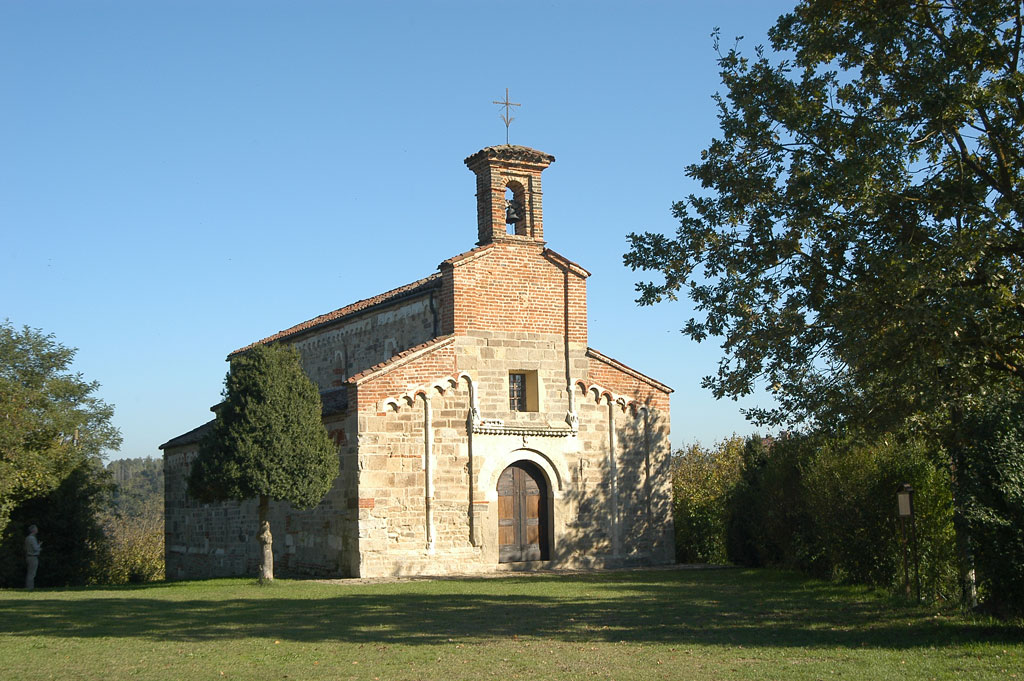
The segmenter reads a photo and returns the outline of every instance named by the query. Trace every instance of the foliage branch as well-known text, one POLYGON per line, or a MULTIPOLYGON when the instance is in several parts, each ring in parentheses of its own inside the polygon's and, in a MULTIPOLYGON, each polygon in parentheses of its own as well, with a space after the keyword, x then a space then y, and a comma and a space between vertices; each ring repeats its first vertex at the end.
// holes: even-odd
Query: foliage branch
POLYGON ((641 304, 651 304, 686 291, 698 312, 684 327, 693 340, 721 337, 724 351, 717 373, 704 381, 717 397, 738 397, 766 385, 777 397, 774 407, 754 409, 748 414, 759 424, 814 422, 834 425, 855 420, 876 424, 918 423, 926 428, 1006 380, 1019 388, 1024 362, 1024 300, 1022 296, 1024 119, 1024 76, 1019 72, 1022 40, 1021 3, 1004 0, 921 1, 881 3, 864 0, 807 0, 779 19, 769 35, 774 56, 759 48, 751 60, 734 48, 719 54, 724 95, 716 95, 721 133, 686 172, 706 190, 674 205, 680 226, 674 238, 658 234, 631 234, 627 265, 660 272, 664 281, 638 284, 641 304))

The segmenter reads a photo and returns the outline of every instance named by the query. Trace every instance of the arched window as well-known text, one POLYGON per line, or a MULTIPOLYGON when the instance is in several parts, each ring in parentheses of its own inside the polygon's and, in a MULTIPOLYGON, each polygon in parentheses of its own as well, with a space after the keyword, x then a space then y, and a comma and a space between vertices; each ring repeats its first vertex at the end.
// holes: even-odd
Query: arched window
POLYGON ((525 200, 525 190, 519 182, 512 180, 506 185, 505 193, 506 229, 506 234, 524 236, 528 235, 528 224, 525 200))

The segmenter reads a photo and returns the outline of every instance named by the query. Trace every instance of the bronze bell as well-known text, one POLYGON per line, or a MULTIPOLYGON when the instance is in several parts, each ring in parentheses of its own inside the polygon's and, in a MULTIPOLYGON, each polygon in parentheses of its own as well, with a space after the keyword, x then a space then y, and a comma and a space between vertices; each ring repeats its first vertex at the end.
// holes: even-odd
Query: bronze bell
POLYGON ((506 213, 506 224, 516 224, 522 220, 519 204, 514 200, 507 200, 506 213))

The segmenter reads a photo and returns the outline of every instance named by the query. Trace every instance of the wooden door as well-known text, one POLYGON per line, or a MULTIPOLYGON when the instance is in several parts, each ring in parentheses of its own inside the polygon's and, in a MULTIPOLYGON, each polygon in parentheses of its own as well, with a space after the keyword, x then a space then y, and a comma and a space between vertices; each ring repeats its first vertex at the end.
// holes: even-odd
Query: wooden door
POLYGON ((499 562, 516 562, 548 559, 547 493, 545 479, 539 468, 529 462, 517 462, 505 469, 499 478, 497 487, 498 499, 499 562))

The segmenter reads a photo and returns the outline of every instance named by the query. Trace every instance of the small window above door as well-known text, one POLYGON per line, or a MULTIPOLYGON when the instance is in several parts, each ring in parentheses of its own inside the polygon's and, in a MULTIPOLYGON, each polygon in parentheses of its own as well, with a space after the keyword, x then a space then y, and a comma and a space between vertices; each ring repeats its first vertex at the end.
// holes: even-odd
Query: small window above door
POLYGON ((539 411, 538 389, 537 370, 509 371, 509 406, 511 412, 535 412, 539 411))

